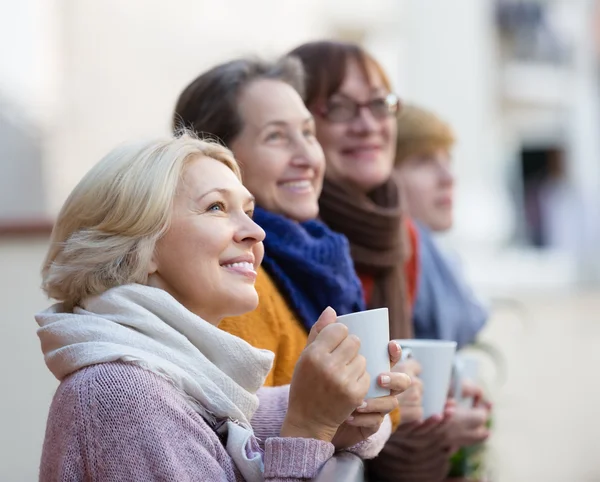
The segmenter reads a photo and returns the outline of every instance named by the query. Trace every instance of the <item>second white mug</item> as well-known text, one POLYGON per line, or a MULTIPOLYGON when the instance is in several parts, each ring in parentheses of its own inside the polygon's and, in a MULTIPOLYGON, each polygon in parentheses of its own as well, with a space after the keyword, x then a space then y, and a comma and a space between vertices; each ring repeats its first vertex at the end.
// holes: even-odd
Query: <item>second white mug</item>
POLYGON ((419 376, 423 383, 423 404, 424 418, 443 413, 449 391, 457 343, 453 341, 414 339, 395 340, 402 347, 404 359, 409 354, 419 362, 422 370, 419 376))

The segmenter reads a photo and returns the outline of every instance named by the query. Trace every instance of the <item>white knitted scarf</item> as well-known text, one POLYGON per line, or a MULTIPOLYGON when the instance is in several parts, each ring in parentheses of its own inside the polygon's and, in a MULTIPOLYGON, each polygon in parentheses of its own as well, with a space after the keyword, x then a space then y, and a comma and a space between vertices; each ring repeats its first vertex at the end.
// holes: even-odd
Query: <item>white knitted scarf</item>
POLYGON ((132 284, 113 288, 100 295, 86 299, 81 306, 67 312, 60 302, 35 316, 40 327, 38 333, 47 366, 59 380, 84 367, 100 363, 123 361, 133 363, 158 374, 167 379, 188 398, 193 407, 212 425, 218 420, 227 420, 228 435, 226 449, 247 481, 262 480, 262 457, 248 458, 247 444, 253 443, 250 421, 258 406, 257 390, 261 387, 271 367, 274 355, 269 351, 254 348, 243 340, 221 330, 192 313, 163 290, 142 285, 132 284))

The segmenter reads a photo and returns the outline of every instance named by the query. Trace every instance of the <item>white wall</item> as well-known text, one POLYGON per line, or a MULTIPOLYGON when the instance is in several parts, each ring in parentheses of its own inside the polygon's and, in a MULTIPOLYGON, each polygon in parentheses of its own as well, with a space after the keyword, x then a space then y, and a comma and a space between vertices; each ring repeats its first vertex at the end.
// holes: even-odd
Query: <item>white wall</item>
POLYGON ((39 273, 47 245, 46 239, 32 240, 0 240, 0 265, 3 275, 0 279, 0 304, 2 308, 2 319, 0 323, 0 379, 2 383, 0 393, 0 480, 4 482, 33 482, 37 477, 42 443, 49 404, 57 383, 45 366, 36 334, 37 325, 33 314, 47 307, 49 303, 39 288, 41 278, 39 273))
POLYGON ((63 2, 65 8, 62 15, 64 69, 60 91, 60 109, 57 113, 48 159, 51 211, 56 212, 66 196, 83 174, 110 149, 120 142, 136 136, 157 135, 169 132, 171 115, 178 93, 197 75, 212 65, 234 56, 256 54, 275 56, 309 38, 321 36, 324 29, 318 13, 318 1, 282 2, 276 0, 215 2, 206 0, 179 0, 167 3, 155 0, 103 1, 82 0, 75 2, 63 2))

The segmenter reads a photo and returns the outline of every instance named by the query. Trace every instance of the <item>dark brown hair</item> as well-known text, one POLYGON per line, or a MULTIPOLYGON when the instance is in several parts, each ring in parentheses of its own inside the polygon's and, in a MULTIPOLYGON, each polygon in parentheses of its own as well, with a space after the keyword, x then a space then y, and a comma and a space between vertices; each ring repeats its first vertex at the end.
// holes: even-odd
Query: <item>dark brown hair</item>
POLYGON ((237 108, 239 96, 245 87, 254 81, 262 79, 273 79, 285 82, 298 91, 303 97, 304 89, 304 77, 301 63, 296 59, 284 58, 276 62, 272 63, 254 59, 237 59, 217 66, 200 75, 186 87, 179 97, 175 108, 172 127, 175 135, 183 129, 190 130, 201 136, 215 138, 228 146, 239 135, 243 127, 237 108))
POLYGON ((357 62, 365 75, 370 81, 370 68, 374 68, 381 78, 384 85, 388 90, 392 90, 390 81, 382 66, 368 53, 357 44, 335 41, 316 41, 303 44, 288 53, 287 57, 298 58, 302 63, 306 77, 306 88, 305 103, 311 109, 321 102, 325 102, 328 98, 339 90, 345 78, 348 63, 353 60, 357 62))

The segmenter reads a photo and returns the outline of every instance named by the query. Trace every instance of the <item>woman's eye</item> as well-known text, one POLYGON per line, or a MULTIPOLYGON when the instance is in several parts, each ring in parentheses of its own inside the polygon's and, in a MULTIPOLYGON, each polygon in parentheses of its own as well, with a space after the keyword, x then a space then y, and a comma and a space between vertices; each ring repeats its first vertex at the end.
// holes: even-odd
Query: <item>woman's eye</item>
POLYGON ((352 106, 349 104, 343 103, 339 102, 341 103, 332 103, 330 104, 328 109, 330 113, 337 114, 341 113, 344 114, 352 111, 352 106))
POLYGON ((207 209, 210 211, 216 212, 219 211, 225 211, 225 207, 224 203, 220 202, 215 202, 207 209))
POLYGON ((276 140, 280 140, 284 138, 284 134, 282 132, 276 131, 278 132, 273 132, 267 135, 266 139, 267 141, 276 140))
POLYGON ((313 129, 305 129, 304 132, 304 136, 307 137, 311 138, 315 136, 315 133, 313 129))
POLYGON ((246 211, 247 216, 251 219, 253 219, 254 214, 254 210, 253 209, 251 210, 246 211))

